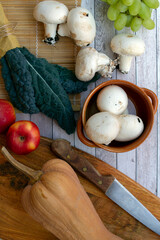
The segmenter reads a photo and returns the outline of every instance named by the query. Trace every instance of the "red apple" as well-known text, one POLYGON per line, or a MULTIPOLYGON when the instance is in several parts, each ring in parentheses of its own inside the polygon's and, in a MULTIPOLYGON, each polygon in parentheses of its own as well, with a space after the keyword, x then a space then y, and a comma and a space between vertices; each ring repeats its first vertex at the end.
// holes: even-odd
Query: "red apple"
POLYGON ((30 121, 29 121, 21 120, 23 121, 18 121, 11 125, 6 135, 7 145, 14 153, 19 154, 27 154, 35 150, 38 146, 40 142, 40 134, 39 129, 36 124, 30 121))
POLYGON ((15 111, 13 106, 9 101, 2 99, 0 99, 0 133, 2 133, 6 131, 10 125, 14 123, 16 118, 15 111))

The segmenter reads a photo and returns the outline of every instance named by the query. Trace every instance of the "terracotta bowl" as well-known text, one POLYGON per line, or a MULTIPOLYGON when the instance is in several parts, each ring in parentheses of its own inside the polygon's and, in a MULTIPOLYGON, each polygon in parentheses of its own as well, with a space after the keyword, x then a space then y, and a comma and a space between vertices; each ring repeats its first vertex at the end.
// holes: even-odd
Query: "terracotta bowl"
POLYGON ((134 84, 127 81, 121 80, 111 80, 103 83, 98 86, 94 89, 92 91, 88 96, 83 106, 82 113, 77 125, 77 133, 79 138, 81 142, 90 147, 98 147, 108 151, 117 153, 126 152, 134 149, 138 147, 142 143, 143 143, 150 133, 153 126, 154 120, 154 114, 156 113, 158 105, 158 99, 155 93, 150 90, 145 88, 141 88, 134 84), (87 138, 84 133, 83 129, 89 117, 98 112, 99 112, 96 105, 96 100, 100 90, 105 87, 111 85, 117 85, 124 89, 134 106, 136 111, 136 115, 140 117, 143 121, 144 125, 144 130, 140 137, 132 141, 124 142, 112 141, 108 146, 106 145, 95 143, 87 138))

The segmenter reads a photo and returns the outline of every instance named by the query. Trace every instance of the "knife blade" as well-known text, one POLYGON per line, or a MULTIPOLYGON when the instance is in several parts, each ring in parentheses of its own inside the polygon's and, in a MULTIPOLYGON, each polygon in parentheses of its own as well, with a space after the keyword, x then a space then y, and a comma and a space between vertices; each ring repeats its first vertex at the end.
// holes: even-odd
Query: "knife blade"
POLYGON ((84 157, 80 156, 72 147, 68 141, 63 139, 52 140, 51 147, 52 152, 62 159, 68 162, 73 168, 77 170, 85 177, 93 183, 100 189, 114 202, 122 208, 132 216, 143 224, 154 232, 160 235, 160 223, 144 205, 137 200, 115 177, 111 175, 104 176, 100 174, 96 168, 84 157))

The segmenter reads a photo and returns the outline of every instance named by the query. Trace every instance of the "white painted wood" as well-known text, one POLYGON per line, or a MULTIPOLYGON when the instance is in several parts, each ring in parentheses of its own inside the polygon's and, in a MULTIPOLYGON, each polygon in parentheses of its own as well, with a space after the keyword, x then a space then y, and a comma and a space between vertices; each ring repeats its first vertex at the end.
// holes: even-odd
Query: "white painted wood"
POLYGON ((136 179, 136 152, 137 151, 133 150, 131 151, 130 151, 126 153, 117 154, 117 169, 134 180, 136 179))
POLYGON ((52 119, 48 117, 42 113, 37 113, 39 114, 32 114, 31 117, 31 121, 32 121, 39 127, 41 136, 48 137, 48 138, 52 138, 53 136, 53 123, 52 119))
MULTIPOLYGON (((158 99, 160 99, 160 29, 159 25, 160 21, 160 8, 158 8, 157 11, 157 29, 156 27, 157 33, 157 85, 158 99)), ((157 151, 158 156, 157 161, 157 196, 160 197, 160 102, 158 106, 157 119, 157 130, 158 134, 157 151)))
POLYGON ((60 127, 54 119, 53 122, 53 139, 58 139, 62 138, 68 140, 74 147, 74 136, 75 134, 68 135, 65 131, 61 128, 60 127))
POLYGON ((25 120, 30 120, 30 114, 18 113, 16 115, 16 121, 25 120))
MULTIPOLYGON (((155 115, 155 121, 154 126, 150 135, 147 139, 137 150, 137 181, 142 185, 148 189, 155 194, 156 194, 157 186, 156 187, 157 181, 157 148, 158 150, 157 141, 157 115, 155 115)), ((157 72, 156 62, 157 58, 156 47, 156 27, 154 30, 148 31, 146 29, 142 28, 137 33, 137 35, 143 39, 145 41, 146 47, 145 53, 141 57, 137 57, 137 85, 141 87, 145 87, 157 93, 157 76, 156 72, 157 72)), ((156 12, 157 11, 153 10, 153 18, 155 22, 156 20, 156 12)))

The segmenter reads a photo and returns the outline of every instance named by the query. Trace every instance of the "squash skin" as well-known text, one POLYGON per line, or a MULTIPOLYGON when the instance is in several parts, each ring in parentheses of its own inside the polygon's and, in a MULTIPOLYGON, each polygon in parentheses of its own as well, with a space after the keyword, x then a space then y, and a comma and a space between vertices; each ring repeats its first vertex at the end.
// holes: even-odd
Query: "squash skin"
POLYGON ((92 203, 79 181, 78 177, 69 164, 62 160, 58 159, 54 159, 49 161, 44 164, 42 169, 43 173, 39 181, 38 181, 33 185, 29 185, 23 190, 22 197, 22 204, 26 212, 31 216, 37 221, 43 225, 47 230, 51 232, 57 237, 61 240, 118 240, 122 239, 114 235, 106 229, 98 215, 92 203))

